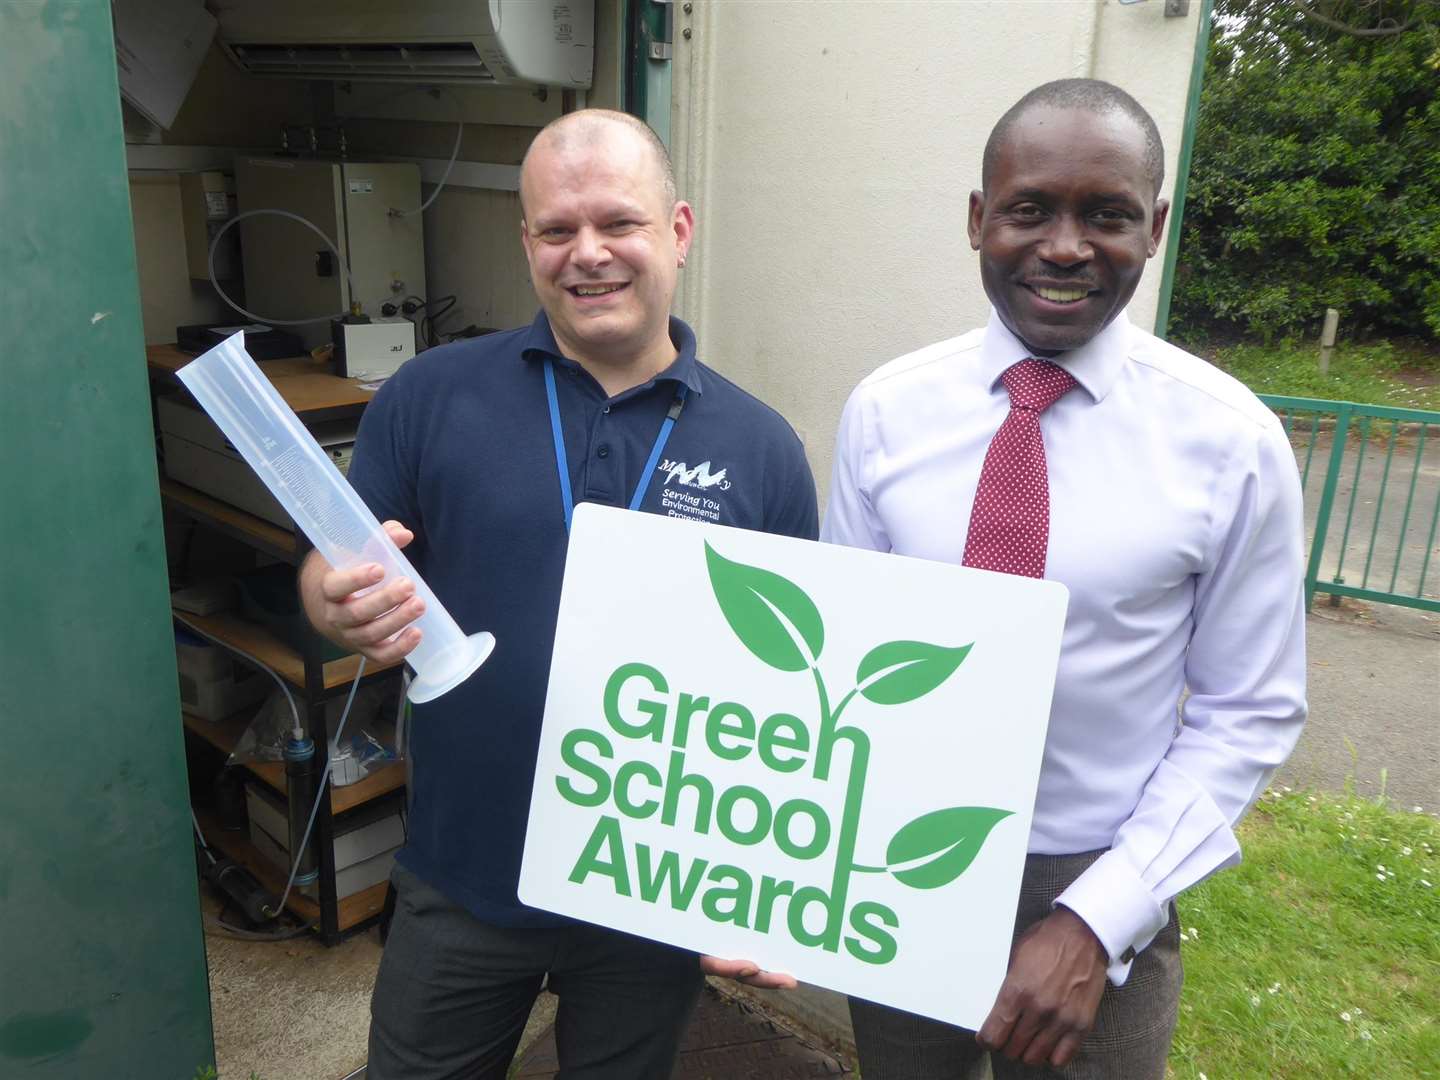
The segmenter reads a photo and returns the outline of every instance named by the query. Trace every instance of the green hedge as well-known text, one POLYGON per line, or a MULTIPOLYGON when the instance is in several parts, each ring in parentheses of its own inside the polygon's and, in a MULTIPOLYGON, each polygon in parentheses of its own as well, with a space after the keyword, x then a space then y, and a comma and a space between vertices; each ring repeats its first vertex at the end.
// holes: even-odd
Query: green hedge
MULTIPOLYGON (((1337 307, 1348 331, 1412 334, 1440 339, 1440 34, 1427 20, 1440 14, 1436 0, 1385 4, 1387 16, 1417 21, 1412 29, 1390 36, 1360 38, 1308 20, 1289 0, 1218 0, 1200 110, 1173 297, 1171 332, 1192 338, 1217 331, 1271 338, 1316 330, 1327 307, 1337 307)), ((1345 17, 1345 5, 1331 4, 1330 10, 1345 17)))

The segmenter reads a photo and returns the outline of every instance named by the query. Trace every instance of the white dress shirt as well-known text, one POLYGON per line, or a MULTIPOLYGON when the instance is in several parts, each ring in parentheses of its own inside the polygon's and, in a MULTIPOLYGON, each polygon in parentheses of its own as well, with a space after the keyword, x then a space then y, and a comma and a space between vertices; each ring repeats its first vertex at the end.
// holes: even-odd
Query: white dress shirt
MULTIPOLYGON (((1111 982, 1123 983, 1131 960, 1165 926, 1171 897, 1241 857, 1232 829, 1294 745, 1306 715, 1301 492, 1295 459, 1280 423, 1248 389, 1216 368, 1133 327, 1123 313, 1090 343, 1055 358, 1079 383, 1040 417, 1051 487, 1047 578, 1066 584, 1070 597, 1029 848, 1048 855, 1109 849, 1056 900, 1083 918, 1109 953, 1111 982)), ((1000 374, 1029 353, 992 312, 988 327, 893 360, 865 379, 851 395, 841 419, 823 541, 955 563, 962 560, 971 508, 987 446, 1010 409, 1000 374)))

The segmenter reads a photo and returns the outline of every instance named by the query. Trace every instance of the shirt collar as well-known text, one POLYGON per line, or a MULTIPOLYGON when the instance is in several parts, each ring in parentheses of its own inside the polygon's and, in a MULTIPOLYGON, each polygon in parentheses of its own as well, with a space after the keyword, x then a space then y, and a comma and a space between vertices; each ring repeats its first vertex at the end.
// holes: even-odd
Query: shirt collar
MULTIPOLYGON (((652 379, 650 383, 667 380, 683 383, 693 393, 703 393, 703 388, 699 363, 696 354, 696 340, 693 330, 681 319, 669 317, 669 336, 678 353, 676 359, 652 379)), ((529 361, 550 357, 571 366, 576 363, 563 354, 555 338, 546 313, 541 309, 522 340, 521 355, 529 361)))
MULTIPOLYGON (((1126 312, 1122 310, 1099 334, 1081 347, 1058 354, 1050 359, 1065 369, 1097 404, 1102 401, 1116 382, 1129 354, 1131 339, 1131 326, 1126 312)), ((1028 348, 1006 327, 993 307, 980 349, 980 361, 985 385, 992 391, 1006 369, 1032 355, 1028 348)))

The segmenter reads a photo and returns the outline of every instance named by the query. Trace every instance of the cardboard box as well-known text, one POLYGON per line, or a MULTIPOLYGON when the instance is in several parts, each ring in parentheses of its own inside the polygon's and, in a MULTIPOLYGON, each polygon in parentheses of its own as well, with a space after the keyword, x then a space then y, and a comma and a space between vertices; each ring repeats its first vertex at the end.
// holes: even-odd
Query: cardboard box
POLYGON ((188 711, 207 720, 218 721, 262 700, 271 684, 270 679, 259 669, 241 660, 228 650, 177 628, 175 635, 181 705, 188 711))
MULTIPOLYGON (((337 897, 344 898, 387 879, 396 853, 404 840, 404 829, 398 812, 388 812, 381 806, 377 812, 362 806, 336 820, 333 848, 336 871, 337 897)), ((288 876, 290 865, 288 817, 285 802, 261 782, 252 780, 245 788, 251 842, 267 859, 288 876)))

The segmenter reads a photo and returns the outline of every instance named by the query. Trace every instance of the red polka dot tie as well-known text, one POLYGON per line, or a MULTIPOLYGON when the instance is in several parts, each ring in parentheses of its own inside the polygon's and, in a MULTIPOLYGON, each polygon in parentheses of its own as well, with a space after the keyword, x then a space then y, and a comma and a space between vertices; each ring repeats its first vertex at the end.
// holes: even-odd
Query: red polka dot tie
POLYGON ((1047 466, 1040 424, 1040 414, 1077 384, 1073 377, 1056 364, 1040 359, 1026 359, 1007 369, 1001 377, 1011 399, 1011 411, 993 437, 984 460, 972 510, 962 565, 1005 573, 1040 578, 1044 576, 1048 543, 1049 519, 1049 492, 1047 466))

